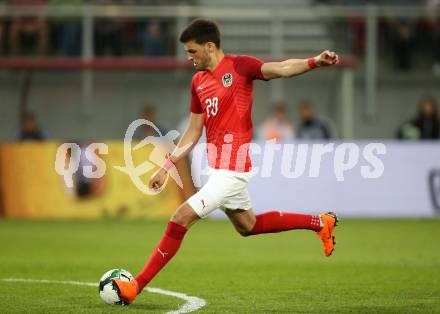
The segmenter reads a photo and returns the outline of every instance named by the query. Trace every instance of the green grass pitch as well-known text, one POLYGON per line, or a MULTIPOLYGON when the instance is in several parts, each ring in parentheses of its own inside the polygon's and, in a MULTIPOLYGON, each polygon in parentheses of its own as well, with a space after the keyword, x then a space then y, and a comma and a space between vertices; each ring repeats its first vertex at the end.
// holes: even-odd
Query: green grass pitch
MULTIPOLYGON (((177 255, 153 281, 150 286, 204 298, 208 304, 197 313, 440 313, 440 220, 357 220, 345 219, 336 230, 337 245, 333 257, 323 257, 320 241, 312 231, 297 231, 243 238, 236 233, 228 221, 202 221, 191 229, 177 255)), ((97 282, 103 273, 112 268, 124 268, 135 274, 140 270, 165 229, 166 221, 67 221, 61 222, 0 220, 0 278, 19 278, 97 282)), ((109 306, 102 302, 95 287, 32 283, 0 282, 0 313, 163 313, 176 309, 185 302, 177 298, 145 292, 132 305, 125 307, 109 306)))

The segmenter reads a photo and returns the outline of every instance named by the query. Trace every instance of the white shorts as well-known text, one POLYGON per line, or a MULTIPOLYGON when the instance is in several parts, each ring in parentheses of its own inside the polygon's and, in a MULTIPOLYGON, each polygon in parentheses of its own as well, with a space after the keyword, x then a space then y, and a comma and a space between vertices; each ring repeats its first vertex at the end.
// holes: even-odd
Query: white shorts
POLYGON ((221 169, 214 169, 210 168, 210 175, 207 183, 195 194, 188 199, 187 202, 194 210, 200 218, 204 218, 217 208, 224 210, 229 209, 231 210, 238 209, 248 210, 252 207, 251 202, 247 188, 247 184, 252 176, 252 172, 246 172, 242 173, 221 169))

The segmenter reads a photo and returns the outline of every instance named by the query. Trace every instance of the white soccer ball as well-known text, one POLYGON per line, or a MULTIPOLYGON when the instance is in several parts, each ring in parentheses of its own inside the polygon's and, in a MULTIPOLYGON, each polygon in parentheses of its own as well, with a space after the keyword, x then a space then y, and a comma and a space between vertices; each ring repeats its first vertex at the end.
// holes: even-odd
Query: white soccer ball
POLYGON ((119 279, 123 281, 129 281, 133 279, 133 276, 127 271, 123 269, 112 269, 105 273, 101 278, 99 284, 99 293, 101 298, 105 303, 115 305, 124 305, 124 302, 119 298, 117 287, 113 283, 113 279, 119 279))

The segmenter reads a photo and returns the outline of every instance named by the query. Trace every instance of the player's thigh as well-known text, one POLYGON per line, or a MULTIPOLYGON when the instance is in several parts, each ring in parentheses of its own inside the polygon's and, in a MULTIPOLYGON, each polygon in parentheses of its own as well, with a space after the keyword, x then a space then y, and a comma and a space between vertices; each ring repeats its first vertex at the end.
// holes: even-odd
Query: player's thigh
POLYGON ((204 218, 208 216, 211 212, 218 208, 222 206, 226 200, 234 194, 236 189, 234 183, 234 179, 220 175, 212 175, 209 179, 207 183, 196 193, 187 200, 187 202, 193 209, 197 213, 200 218, 204 218))
POLYGON ((250 209, 225 209, 225 212, 237 231, 238 232, 242 235, 248 235, 254 226, 256 222, 256 218, 254 213, 253 212, 252 208, 248 208, 250 209))
POLYGON ((196 222, 200 219, 199 215, 195 212, 193 208, 186 202, 184 202, 184 203, 180 205, 174 213, 171 219, 171 221, 172 221, 178 224, 187 228, 189 228, 196 222))

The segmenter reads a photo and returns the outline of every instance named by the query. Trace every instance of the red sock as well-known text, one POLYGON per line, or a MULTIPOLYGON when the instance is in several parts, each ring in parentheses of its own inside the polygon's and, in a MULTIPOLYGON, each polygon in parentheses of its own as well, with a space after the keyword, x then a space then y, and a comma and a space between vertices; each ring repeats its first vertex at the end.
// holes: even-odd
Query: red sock
POLYGON ((154 250, 147 263, 141 272, 135 278, 138 284, 138 293, 140 293, 143 289, 155 276, 168 262, 175 255, 179 248, 186 232, 188 232, 186 228, 174 222, 170 221, 163 237, 154 250))
POLYGON ((273 233, 296 229, 306 229, 315 231, 319 231, 321 228, 320 223, 320 219, 318 215, 311 215, 292 213, 285 213, 278 211, 270 211, 256 216, 256 222, 252 230, 251 229, 250 235, 254 235, 264 233, 273 233))

